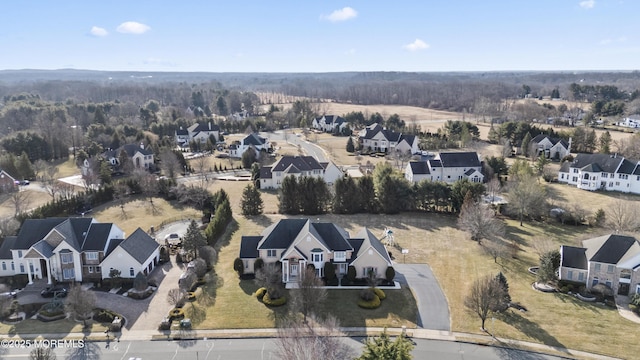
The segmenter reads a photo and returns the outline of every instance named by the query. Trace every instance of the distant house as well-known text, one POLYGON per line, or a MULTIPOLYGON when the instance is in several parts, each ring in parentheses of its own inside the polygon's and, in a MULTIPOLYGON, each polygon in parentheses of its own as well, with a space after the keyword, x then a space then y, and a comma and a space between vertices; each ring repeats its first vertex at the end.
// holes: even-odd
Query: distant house
POLYGON ((384 277, 386 269, 392 265, 390 257, 385 247, 368 229, 364 228, 353 237, 342 228, 332 223, 316 223, 306 219, 282 219, 264 230, 260 236, 242 236, 239 258, 244 262, 244 273, 254 273, 254 263, 256 259, 261 258, 265 264, 275 264, 279 262, 282 269, 282 281, 286 283, 291 282, 297 282, 307 266, 312 265, 319 277, 324 276, 324 267, 326 263, 330 263, 336 268, 336 274, 342 275, 346 274, 349 266, 354 266, 358 277, 364 278, 371 275, 377 278, 384 277))
POLYGON ((176 130, 175 135, 176 144, 180 147, 183 148, 188 148, 190 140, 189 131, 180 127, 180 128, 176 130))
POLYGON ((159 244, 142 230, 138 229, 126 239, 124 232, 113 223, 99 223, 93 218, 48 218, 46 219, 26 219, 16 236, 7 237, 0 247, 0 276, 11 276, 19 274, 27 274, 30 284, 35 279, 46 279, 50 285, 54 280, 59 282, 80 281, 99 281, 109 277, 111 268, 120 270, 122 278, 134 278, 139 271, 147 275, 159 262, 159 244))
POLYGON ((261 168, 260 175, 260 187, 263 189, 276 189, 280 188, 281 184, 285 177, 292 175, 296 177, 307 176, 322 178, 326 183, 330 185, 338 178, 344 176, 343 172, 332 162, 322 163, 318 162, 313 156, 283 156, 271 166, 265 166, 261 168))
POLYGON ((320 130, 325 132, 329 132, 333 133, 333 132, 337 131, 341 132, 349 123, 343 118, 339 116, 331 115, 324 115, 313 119, 311 124, 312 128, 320 130))
POLYGON ((621 156, 604 154, 578 154, 572 162, 564 162, 561 167, 558 176, 558 181, 576 186, 580 189, 588 190, 592 191, 596 190, 617 191, 627 193, 631 193, 640 194, 640 163, 635 160, 630 160, 621 156))
POLYGON ((248 135, 240 141, 235 142, 229 146, 229 156, 239 158, 241 158, 244 152, 252 147, 256 154, 263 150, 268 151, 271 146, 268 139, 260 136, 257 134, 253 133, 248 135))
POLYGON ((125 145, 115 150, 109 150, 103 153, 103 157, 113 166, 120 166, 120 154, 123 150, 132 161, 134 168, 139 169, 153 170, 154 160, 154 155, 152 151, 145 148, 143 143, 140 143, 140 145, 130 144, 125 145))
POLYGON ((206 143, 212 136, 216 143, 220 140, 220 129, 218 125, 209 122, 203 124, 197 123, 192 125, 187 129, 189 137, 189 142, 195 141, 202 144, 206 143))
POLYGON ((417 136, 408 134, 404 134, 388 130, 379 124, 375 123, 358 132, 358 140, 363 149, 368 151, 381 152, 399 151, 406 152, 413 154, 419 153, 418 142, 417 136))
POLYGON ((19 189, 18 188, 18 187, 16 179, 4 170, 0 170, 0 193, 6 193, 13 192, 19 189))
POLYGON ((571 153, 571 137, 568 142, 563 139, 557 138, 553 138, 544 134, 540 134, 531 139, 529 147, 536 152, 538 156, 544 156, 551 159, 561 160, 571 153))
POLYGON ((640 128, 640 114, 635 114, 637 115, 632 115, 624 118, 619 122, 616 124, 619 126, 633 128, 640 128))
POLYGON ((424 161, 410 161, 405 170, 405 178, 412 182, 418 182, 422 180, 437 181, 443 181, 449 183, 453 183, 459 180, 466 178, 472 182, 481 183, 485 180, 482 171, 482 165, 477 152, 441 152, 432 159, 424 161))
POLYGON ((560 247, 561 262, 559 270, 559 279, 585 284, 588 289, 601 283, 611 288, 615 294, 625 296, 636 293, 640 293, 640 245, 634 237, 615 234, 611 234, 582 241, 582 247, 564 246, 560 247))

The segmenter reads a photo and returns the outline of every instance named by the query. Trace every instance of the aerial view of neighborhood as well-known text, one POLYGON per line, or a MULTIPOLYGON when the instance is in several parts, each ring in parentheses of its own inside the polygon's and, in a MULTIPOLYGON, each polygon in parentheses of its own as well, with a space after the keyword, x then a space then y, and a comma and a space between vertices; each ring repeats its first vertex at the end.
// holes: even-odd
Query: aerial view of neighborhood
POLYGON ((231 359, 337 360, 474 359, 640 359, 640 74, 637 60, 640 42, 632 15, 640 12, 640 4, 601 0, 525 3, 454 1, 449 4, 375 4, 363 1, 340 4, 241 3, 224 5, 194 0, 194 4, 128 3, 90 4, 74 0, 30 9, 23 4, 5 4, 0 22, 0 182, 0 359, 54 360, 231 359))

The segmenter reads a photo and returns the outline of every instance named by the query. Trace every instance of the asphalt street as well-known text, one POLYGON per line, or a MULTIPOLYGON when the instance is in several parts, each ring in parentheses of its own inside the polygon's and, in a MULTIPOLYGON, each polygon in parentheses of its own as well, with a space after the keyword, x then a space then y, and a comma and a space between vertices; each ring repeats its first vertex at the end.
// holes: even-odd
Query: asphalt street
MULTIPOLYGON (((235 360, 278 359, 276 340, 268 338, 253 338, 249 339, 224 339, 189 341, 123 341, 95 342, 85 343, 83 347, 62 347, 55 350, 58 359, 117 360, 179 360, 183 359, 206 360, 218 360, 231 359, 235 360)), ((415 347, 413 351, 413 359, 430 359, 447 360, 451 359, 480 360, 502 360, 506 359, 527 360, 562 359, 559 357, 551 356, 511 349, 491 347, 473 344, 434 340, 414 339, 415 347)), ((30 348, 0 348, 0 359, 28 359, 30 348)), ((360 354, 363 348, 363 338, 344 338, 344 341, 352 347, 355 355, 360 354)), ((318 359, 322 358, 319 353, 318 359)))
POLYGON ((329 161, 322 148, 306 140, 301 136, 294 135, 291 131, 286 134, 281 130, 272 133, 262 133, 261 136, 267 136, 270 141, 284 141, 286 136, 286 141, 294 145, 301 147, 306 154, 314 157, 320 162, 325 162, 329 161))

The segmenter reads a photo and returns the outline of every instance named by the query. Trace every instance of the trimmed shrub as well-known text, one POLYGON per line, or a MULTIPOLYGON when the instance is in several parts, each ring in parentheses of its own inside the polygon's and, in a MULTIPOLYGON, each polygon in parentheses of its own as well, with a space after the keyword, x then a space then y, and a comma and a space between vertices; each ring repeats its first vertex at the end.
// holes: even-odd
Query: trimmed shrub
POLYGON ((263 298, 267 291, 267 289, 263 287, 260 287, 254 294, 255 297, 259 299, 263 298))
POLYGON ((375 294, 380 300, 384 300, 386 297, 386 295, 382 289, 377 288, 373 288, 373 290, 375 294))
POLYGON ((355 281, 357 274, 357 272, 354 266, 349 266, 348 268, 347 275, 347 279, 351 282, 355 281))
POLYGON ((267 291, 264 295, 262 301, 265 305, 274 306, 272 307, 280 306, 284 305, 287 301, 286 297, 283 296, 279 298, 275 299, 271 299, 267 291))
POLYGON ((110 323, 114 320, 116 316, 119 316, 117 314, 109 310, 102 310, 95 314, 94 313, 93 319, 98 322, 103 323, 110 323))
POLYGON ((185 296, 188 301, 192 301, 191 302, 196 300, 196 294, 193 292, 188 292, 185 296))
POLYGON ((363 300, 358 301, 358 306, 362 308, 369 309, 373 309, 377 308, 381 305, 381 301, 379 297, 378 296, 374 294, 373 299, 369 301, 363 300))
POLYGON ((243 259, 237 258, 234 260, 233 267, 235 271, 236 271, 239 276, 242 276, 244 273, 244 264, 242 260, 243 259))
POLYGON ((392 267, 390 266, 386 268, 385 275, 386 280, 390 283, 394 280, 396 273, 395 274, 395 269, 392 267))
POLYGON ((185 314, 184 313, 184 309, 180 308, 173 308, 169 313, 169 317, 170 321, 183 319, 185 314))
POLYGON ((261 258, 257 258, 254 262, 254 273, 263 268, 264 264, 264 260, 261 258))

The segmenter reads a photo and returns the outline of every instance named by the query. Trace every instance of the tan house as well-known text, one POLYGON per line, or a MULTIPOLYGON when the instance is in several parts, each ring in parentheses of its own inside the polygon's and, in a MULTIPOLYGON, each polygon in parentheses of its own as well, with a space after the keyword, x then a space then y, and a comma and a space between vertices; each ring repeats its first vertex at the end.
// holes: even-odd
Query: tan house
POLYGON ((366 227, 352 237, 342 228, 332 223, 311 222, 307 219, 283 219, 264 230, 260 236, 243 236, 241 242, 240 257, 244 264, 244 273, 254 273, 254 263, 257 258, 261 258, 265 264, 280 262, 282 269, 282 282, 297 282, 305 268, 312 264, 318 276, 323 277, 325 263, 333 264, 338 275, 345 275, 350 265, 355 268, 358 277, 364 278, 372 274, 377 278, 384 277, 386 269, 393 265, 385 247, 366 227))
POLYGON ((604 284, 611 288, 615 294, 626 296, 631 294, 640 293, 640 245, 634 237, 615 234, 611 234, 582 241, 583 247, 561 246, 560 250, 561 260, 559 271, 559 279, 585 284, 588 289, 600 283, 604 284))

